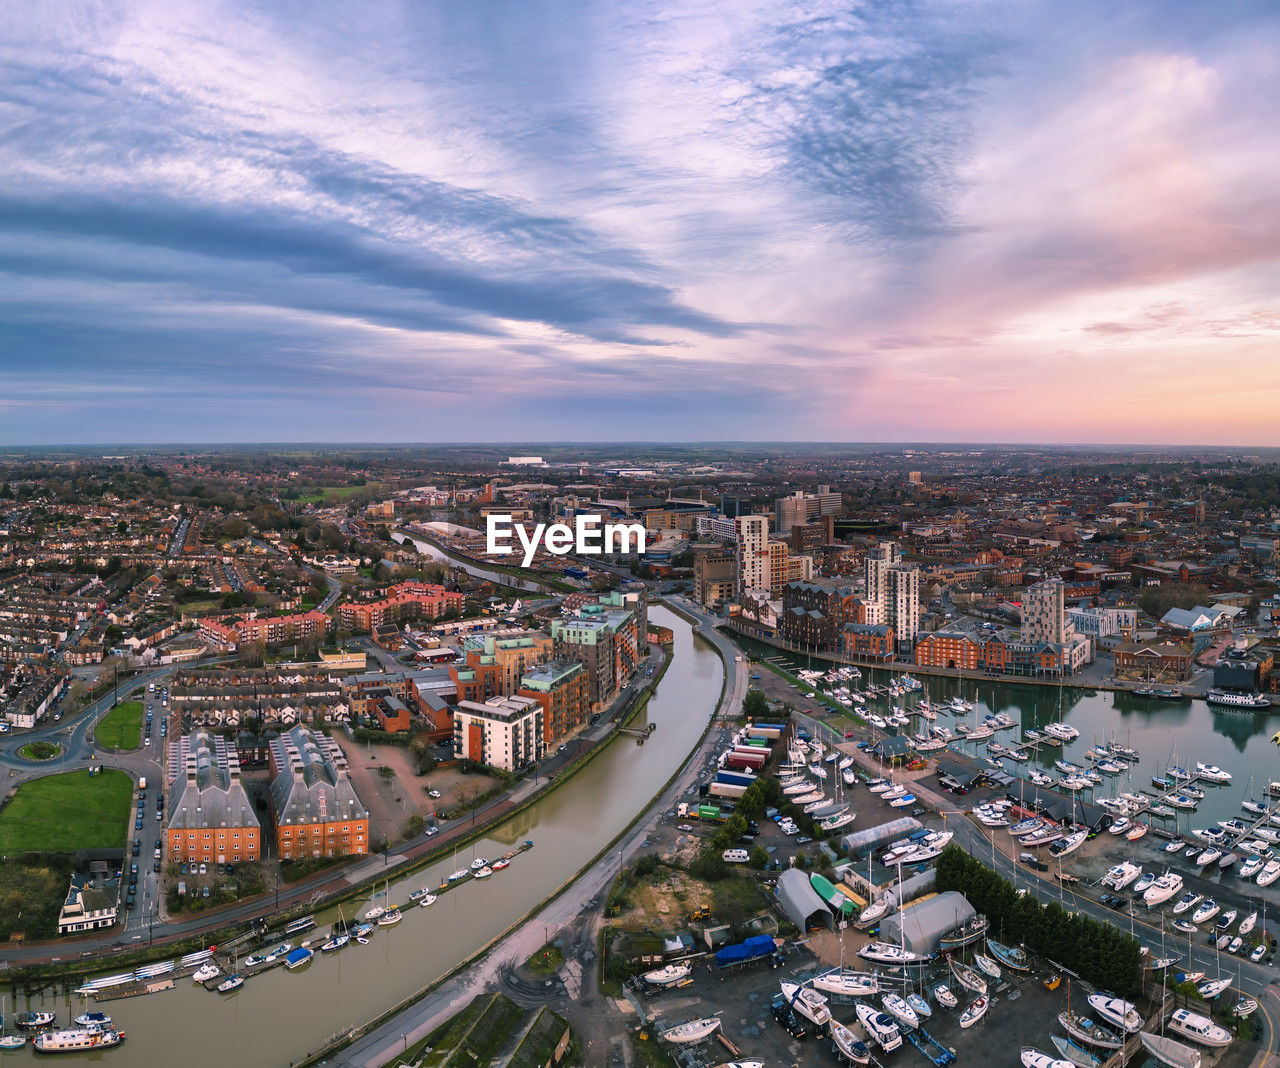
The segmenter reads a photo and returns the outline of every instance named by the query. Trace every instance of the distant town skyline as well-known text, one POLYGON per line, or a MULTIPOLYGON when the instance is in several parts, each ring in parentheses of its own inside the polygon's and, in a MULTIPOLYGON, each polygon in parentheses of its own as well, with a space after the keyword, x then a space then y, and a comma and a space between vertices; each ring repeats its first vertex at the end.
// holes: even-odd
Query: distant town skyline
POLYGON ((68 3, 13 7, 0 14, 0 443, 719 441, 723 440, 1278 446, 1280 213, 1274 178, 1280 10, 1267 3, 942 3, 523 3, 451 4, 68 3))

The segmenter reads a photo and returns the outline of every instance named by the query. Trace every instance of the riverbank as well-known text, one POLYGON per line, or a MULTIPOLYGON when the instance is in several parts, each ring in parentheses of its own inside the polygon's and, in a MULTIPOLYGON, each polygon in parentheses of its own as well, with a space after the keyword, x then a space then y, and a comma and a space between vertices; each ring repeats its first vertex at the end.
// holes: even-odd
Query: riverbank
POLYGON ((392 531, 392 536, 399 534, 411 541, 420 541, 430 545, 440 552, 461 562, 500 575, 504 575, 532 585, 550 593, 564 593, 579 592, 579 588, 573 586, 547 572, 534 569, 510 567, 471 555, 439 540, 436 536, 403 528, 397 528, 392 531))
MULTIPOLYGON (((843 656, 833 653, 798 647, 775 638, 766 636, 731 619, 725 619, 725 626, 739 636, 788 654, 833 665, 883 670, 889 672, 981 683, 1039 686, 1054 689, 1067 687, 1129 694, 1133 693, 1134 685, 1121 685, 1105 679, 1075 677, 1057 678, 1016 675, 931 666, 909 663, 843 656)), ((1184 690, 1184 697, 1188 699, 1203 699, 1207 690, 1184 690)))
MULTIPOLYGON (((732 669, 723 652, 714 642, 705 642, 721 660, 723 679, 720 694, 697 741, 684 760, 651 797, 646 805, 578 870, 567 877, 553 892, 447 973, 427 984, 373 1019, 308 1055, 298 1063, 297 1068, 326 1063, 361 1039, 372 1035, 423 1002, 446 983, 458 978, 502 950, 504 958, 527 959, 528 953, 513 940, 532 926, 542 932, 541 943, 546 943, 546 925, 536 921, 571 891, 583 892, 586 879, 609 872, 621 842, 635 846, 637 829, 654 819, 659 811, 668 807, 673 790, 683 789, 683 780, 698 763, 717 720, 724 716, 728 677, 732 669)), ((438 1014, 423 1021, 396 1024, 391 1030, 397 1032, 406 1049, 431 1032, 440 1022, 438 1014)), ((668 657, 653 687, 625 722, 629 722, 648 702, 672 658, 668 657)), ((375 1057, 364 1063, 379 1064, 396 1062, 396 1049, 389 1049, 383 1057, 375 1057)), ((451 999, 443 1013, 452 1012, 455 999, 451 999)), ((483 977, 471 976, 470 983, 476 986, 483 977)), ((689 619, 667 603, 667 609, 689 619)), ((619 736, 615 730, 610 737, 615 741, 619 736)), ((619 853, 619 869, 624 861, 619 853)), ((467 982, 458 984, 466 990, 467 982)))
POLYGON ((232 919, 211 917, 206 925, 195 918, 180 932, 155 935, 146 947, 129 948, 116 944, 98 951, 84 948, 86 941, 62 940, 27 945, 26 949, 49 949, 52 955, 6 969, 5 980, 30 992, 64 983, 70 986, 86 976, 108 969, 124 971, 231 940, 248 932, 256 918, 269 915, 270 930, 276 930, 305 915, 364 897, 391 876, 402 879, 487 836, 492 830, 550 796, 600 756, 618 736, 618 728, 628 725, 644 710, 674 657, 664 653, 658 671, 638 692, 617 698, 626 703, 614 711, 610 729, 589 745, 576 752, 541 783, 524 778, 474 812, 470 827, 463 822, 434 836, 422 835, 382 854, 383 864, 377 864, 378 853, 300 881, 272 903, 273 892, 266 892, 230 907, 239 913, 232 919))

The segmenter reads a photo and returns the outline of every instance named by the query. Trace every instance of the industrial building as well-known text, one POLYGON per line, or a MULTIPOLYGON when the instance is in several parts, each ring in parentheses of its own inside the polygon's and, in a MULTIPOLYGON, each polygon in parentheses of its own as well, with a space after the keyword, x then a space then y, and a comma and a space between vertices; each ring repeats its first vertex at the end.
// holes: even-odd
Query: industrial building
POLYGON ((786 916, 803 932, 819 927, 835 930, 835 919, 831 910, 813 888, 808 873, 796 868, 788 868, 778 878, 775 891, 779 905, 786 916))
POLYGON ((936 952, 941 935, 973 918, 977 913, 961 892, 947 891, 909 905, 883 920, 880 925, 881 939, 904 946, 908 951, 921 954, 931 954, 936 952))

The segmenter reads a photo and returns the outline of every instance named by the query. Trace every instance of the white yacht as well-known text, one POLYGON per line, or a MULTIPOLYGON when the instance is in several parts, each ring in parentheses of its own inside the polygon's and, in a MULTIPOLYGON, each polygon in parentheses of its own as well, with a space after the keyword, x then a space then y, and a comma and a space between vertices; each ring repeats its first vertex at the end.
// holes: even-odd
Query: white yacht
POLYGON ((827 1006, 827 998, 814 989, 783 980, 780 984, 781 993, 794 1010, 820 1028, 826 1028, 832 1018, 827 1006))
POLYGON ((1134 1005, 1115 996, 1104 993, 1096 993, 1088 997, 1088 1004, 1103 1021, 1121 1029, 1130 1034, 1139 1032, 1144 1022, 1134 1005))
POLYGON ((811 984, 815 989, 827 994, 840 995, 850 997, 865 997, 879 992, 880 977, 877 973, 858 972, 841 969, 837 969, 817 976, 813 979, 811 984))
POLYGON ((907 1028, 913 1029, 919 1026, 919 1017, 915 1010, 901 997, 892 993, 884 993, 881 999, 885 1010, 907 1028))
POLYGON ((874 941, 858 950, 859 955, 870 960, 893 965, 917 964, 926 962, 930 957, 906 950, 902 947, 895 944, 879 941, 874 941))
POLYGON ((721 1021, 716 1016, 687 1021, 670 1028, 660 1033, 660 1037, 669 1043, 682 1044, 699 1042, 709 1037, 720 1027, 721 1021))
POLYGON ((1209 1018, 1180 1007, 1173 1012, 1167 1024, 1168 1029, 1198 1044, 1213 1048, 1225 1047, 1231 1043, 1232 1036, 1226 1029, 1216 1024, 1209 1018))
POLYGON ((1146 890, 1143 896, 1144 903, 1148 909, 1158 906, 1170 900, 1177 894, 1182 891, 1184 880, 1180 875, 1168 871, 1158 877, 1146 890))
POLYGON ((878 1010, 868 1002, 859 1001, 855 1009, 859 1021, 868 1037, 887 1053, 902 1047, 902 1039, 898 1025, 893 1018, 878 1010))
POLYGON ((642 979, 647 983, 653 986, 664 987, 672 986, 689 977, 692 970, 691 963, 683 961, 667 965, 663 967, 643 974, 642 979))

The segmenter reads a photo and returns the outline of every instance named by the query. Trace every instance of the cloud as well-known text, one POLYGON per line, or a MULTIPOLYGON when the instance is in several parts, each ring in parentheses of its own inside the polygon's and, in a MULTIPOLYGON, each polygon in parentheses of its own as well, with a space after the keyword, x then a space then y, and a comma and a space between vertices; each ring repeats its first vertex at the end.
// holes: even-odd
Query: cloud
POLYGON ((603 437, 934 437, 1163 438, 1213 431, 1184 417, 1194 397, 1239 407, 1221 433, 1273 438, 1275 289, 1280 271, 1280 215, 1273 189, 1276 15, 1267 4, 1127 5, 920 0, 682 1, 428 5, 102 3, 11 6, 0 14, 0 382, 9 440, 264 436, 316 437, 318 420, 374 437, 557 437, 569 426, 603 437), (1209 379, 1219 366, 1236 365, 1260 387, 1229 399, 1209 379), (1136 414, 1124 401, 1155 375, 1157 406, 1136 414))

